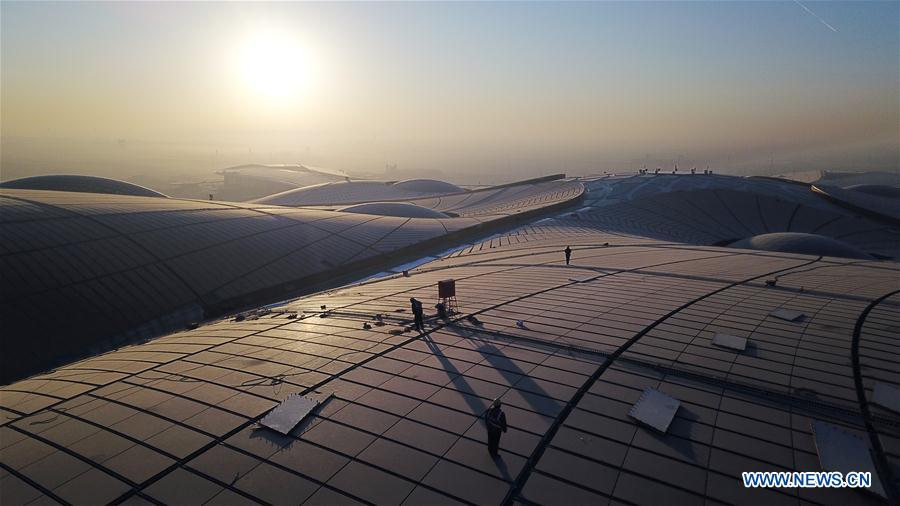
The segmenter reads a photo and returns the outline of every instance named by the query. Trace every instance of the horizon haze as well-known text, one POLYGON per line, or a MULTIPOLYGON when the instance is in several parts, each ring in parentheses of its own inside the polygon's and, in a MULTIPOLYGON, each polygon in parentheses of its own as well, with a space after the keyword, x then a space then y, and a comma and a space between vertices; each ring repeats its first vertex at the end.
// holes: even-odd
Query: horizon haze
POLYGON ((458 182, 523 178, 555 171, 573 175, 657 166, 712 166, 725 173, 770 174, 802 170, 897 171, 900 130, 900 5, 896 2, 724 2, 484 3, 52 3, 2 2, 2 180, 47 173, 82 173, 118 178, 202 178, 221 168, 242 163, 304 163, 372 175, 392 164, 409 173, 438 174, 458 182))

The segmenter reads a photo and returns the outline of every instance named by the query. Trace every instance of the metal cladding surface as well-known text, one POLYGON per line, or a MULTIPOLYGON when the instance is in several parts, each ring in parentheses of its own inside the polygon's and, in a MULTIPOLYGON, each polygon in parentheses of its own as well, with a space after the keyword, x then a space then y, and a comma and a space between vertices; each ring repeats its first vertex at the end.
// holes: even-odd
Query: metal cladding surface
POLYGON ((226 168, 221 171, 224 182, 220 199, 231 201, 245 201, 306 186, 337 181, 342 181, 348 176, 342 172, 303 165, 267 165, 251 164, 226 168))
MULTIPOLYGON (((786 232, 810 233, 835 239, 878 258, 900 260, 900 221, 893 223, 888 216, 873 213, 860 207, 847 206, 845 202, 827 198, 807 185, 765 178, 695 175, 644 175, 609 177, 585 181, 588 191, 585 207, 571 216, 573 225, 578 223, 588 227, 659 239, 693 244, 726 245, 739 240, 763 234, 786 232)), ((827 249, 817 254, 830 255, 827 249)))
POLYGON ((387 216, 395 216, 415 218, 449 218, 450 216, 435 210, 427 208, 406 202, 376 202, 374 203, 357 204, 340 208, 336 211, 364 214, 387 216))
MULTIPOLYGON (((187 324, 248 307, 255 307, 311 291, 316 286, 327 288, 382 269, 388 264, 446 249, 445 236, 477 233, 514 220, 501 212, 458 218, 427 219, 370 215, 260 205, 63 192, 4 190, 0 195, 0 270, 3 274, 3 289, 0 293, 0 318, 5 336, 0 347, 0 378, 3 382, 118 345, 182 328, 187 324)), ((561 204, 582 194, 579 183, 558 182, 541 185, 525 185, 524 193, 539 199, 542 194, 560 197, 533 203, 530 211, 561 204), (572 190, 559 196, 558 186, 572 190)), ((491 200, 499 206, 504 202, 503 197, 491 200)))
POLYGON ((108 194, 166 198, 167 196, 154 190, 128 182, 95 176, 71 175, 44 175, 17 179, 0 183, 0 188, 59 191, 108 194))
MULTIPOLYGON (((11 384, 0 390, 3 505, 46 501, 99 504, 108 502, 314 504, 778 504, 811 505, 885 504, 879 495, 856 489, 743 488, 742 471, 823 471, 813 423, 836 428, 870 450, 871 462, 888 497, 895 497, 900 456, 900 417, 872 401, 875 384, 900 388, 900 352, 895 341, 900 324, 900 263, 749 250, 676 242, 640 235, 683 217, 634 222, 632 231, 607 230, 584 215, 602 215, 602 195, 619 195, 599 181, 587 181, 586 210, 544 219, 456 248, 433 261, 390 275, 303 297, 91 357, 11 384), (258 422, 293 393, 321 399, 333 394, 286 435, 259 426, 258 422), (628 416, 647 388, 679 402, 664 434, 628 416), (499 397, 509 425, 496 459, 488 455, 483 413, 499 397), (460 312, 444 320, 432 314, 439 281, 454 279, 460 312), (421 300, 426 310, 424 334, 411 330, 410 297, 421 300), (747 339, 744 351, 712 344, 717 333, 747 339), (777 310, 803 314, 793 321, 771 316, 777 310), (571 266, 562 251, 572 248, 571 266)), ((515 214, 515 209, 485 202, 484 210, 515 214)))
POLYGON ((323 183, 299 188, 253 200, 257 203, 293 206, 361 203, 363 202, 400 200, 447 192, 440 189, 436 191, 422 191, 414 186, 410 188, 397 185, 390 182, 362 180, 323 183))
POLYGON ((394 187, 426 193, 455 193, 464 191, 464 189, 451 183, 432 179, 409 179, 394 183, 394 187))
POLYGON ((809 254, 820 254, 837 257, 871 259, 872 257, 864 252, 848 244, 833 238, 819 235, 794 232, 777 232, 757 235, 734 242, 728 246, 736 248, 809 254))

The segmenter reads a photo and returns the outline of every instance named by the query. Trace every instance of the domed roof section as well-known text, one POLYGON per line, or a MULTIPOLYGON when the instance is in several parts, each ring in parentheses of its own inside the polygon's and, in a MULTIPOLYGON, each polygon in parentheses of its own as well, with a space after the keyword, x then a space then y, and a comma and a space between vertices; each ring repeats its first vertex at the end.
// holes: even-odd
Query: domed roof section
POLYGON ((15 189, 63 191, 72 192, 109 194, 168 198, 164 194, 142 186, 119 180, 95 176, 75 175, 43 175, 17 179, 0 183, 0 187, 15 189))
POLYGON ((381 181, 359 180, 330 182, 306 186, 259 198, 250 202, 256 203, 289 206, 347 204, 381 199, 390 200, 401 198, 407 198, 405 192, 400 192, 391 185, 381 181))
POLYGON ((438 211, 414 204, 401 202, 373 202, 348 206, 338 209, 338 211, 345 212, 375 215, 414 218, 448 218, 448 215, 438 211))
POLYGON ((782 232, 757 235, 737 241, 728 246, 735 248, 748 249, 767 251, 849 258, 871 259, 871 256, 851 245, 836 239, 816 234, 789 232, 782 232))
POLYGON ((401 181, 394 183, 395 187, 410 191, 425 193, 455 193, 462 192, 465 190, 453 184, 443 181, 431 179, 411 179, 407 180, 401 181))
POLYGON ((454 185, 440 181, 426 180, 413 180, 396 183, 371 180, 354 180, 346 181, 329 182, 290 190, 254 200, 253 203, 293 206, 351 204, 379 201, 395 201, 419 198, 438 194, 459 193, 462 189, 454 185))

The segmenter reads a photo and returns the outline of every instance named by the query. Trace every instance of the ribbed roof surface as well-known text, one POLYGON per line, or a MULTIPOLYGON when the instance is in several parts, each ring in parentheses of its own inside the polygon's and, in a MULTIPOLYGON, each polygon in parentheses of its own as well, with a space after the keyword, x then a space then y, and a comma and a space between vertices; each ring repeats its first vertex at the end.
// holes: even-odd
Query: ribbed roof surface
MULTIPOLYGON (((49 359, 71 357, 141 337, 147 337, 232 310, 275 301, 322 286, 334 286, 335 280, 377 272, 392 265, 383 263, 385 253, 397 254, 391 261, 397 263, 406 256, 417 258, 428 252, 414 249, 413 245, 507 218, 500 213, 467 218, 450 218, 427 209, 441 219, 385 216, 243 204, 78 193, 7 190, 0 197, 0 266, 4 285, 0 297, 0 312, 5 334, 18 337, 2 340, 2 377, 6 379, 55 363, 49 359)), ((561 199, 551 199, 524 211, 562 203, 581 194, 574 190, 561 199)), ((555 194, 554 185, 529 188, 532 195, 555 194)), ((444 249, 448 246, 436 242, 427 247, 444 249)))
POLYGON ((166 197, 166 195, 148 188, 128 182, 96 176, 74 175, 44 175, 17 179, 0 183, 0 188, 17 189, 42 190, 125 195, 149 197, 166 197))
MULTIPOLYGON (((767 179, 696 175, 648 175, 598 179, 586 183, 589 190, 584 207, 571 217, 573 223, 623 233, 693 244, 725 244, 761 234, 784 232, 812 233, 836 239, 868 253, 896 259, 900 258, 900 228, 834 203, 811 191, 808 187, 767 179)), ((844 190, 842 195, 855 192, 844 190)))
MULTIPOLYGON (((895 342, 900 320, 900 263, 742 250, 653 238, 671 227, 685 240, 701 215, 677 214, 669 206, 629 222, 622 214, 608 222, 586 218, 631 202, 634 190, 654 184, 703 184, 702 180, 591 179, 584 210, 548 218, 460 247, 436 260, 398 274, 315 294, 88 358, 0 389, 3 505, 44 501, 99 504, 111 502, 300 504, 774 504, 811 505, 884 504, 884 500, 860 489, 746 489, 740 475, 747 470, 823 471, 811 425, 823 421, 857 438, 872 458, 887 492, 896 498, 900 462, 900 416, 874 402, 874 388, 900 388, 900 353, 895 342), (293 392, 330 399, 286 436, 259 427, 256 422, 293 392), (681 403, 664 435, 639 423, 628 413, 646 388, 655 388, 681 403), (501 398, 509 425, 497 460, 488 456, 483 412, 494 398, 501 398), (460 313, 445 321, 433 316, 437 281, 455 279, 460 313), (411 330, 410 296, 423 301, 428 317, 423 335, 411 330), (711 344, 717 332, 748 339, 743 352, 711 344), (565 265, 562 249, 573 248, 572 265, 565 265), (784 310, 802 313, 796 320, 777 317, 784 310)), ((514 193, 507 202, 469 202, 477 212, 516 214, 516 207, 542 198, 514 193)), ((703 230, 771 222, 740 213, 703 230)), ((727 208, 704 219, 712 220, 743 208, 731 197, 727 208)), ((830 203, 809 195, 824 210, 830 203)))
POLYGON ((421 191, 399 187, 387 182, 358 180, 359 181, 341 181, 314 185, 300 188, 257 199, 253 202, 286 206, 302 206, 357 203, 373 201, 384 201, 409 199, 441 192, 427 191, 421 191))
POLYGON ((393 184, 394 187, 406 190, 427 193, 454 193, 464 191, 464 189, 451 183, 443 181, 431 179, 410 179, 397 182, 393 184))
MULTIPOLYGON (((868 438, 853 379, 860 371, 866 397, 875 379, 897 386, 898 353, 886 351, 888 327, 898 324, 897 297, 875 304, 877 297, 897 289, 897 264, 864 263, 722 249, 670 246, 555 225, 527 227, 398 277, 300 299, 252 319, 228 320, 99 356, 11 386, 2 397, 8 420, 3 428, 3 464, 13 471, 4 484, 21 498, 103 502, 135 496, 164 503, 203 502, 426 504, 576 503, 691 504, 709 503, 876 504, 865 492, 835 489, 797 495, 788 490, 745 490, 737 480, 744 469, 820 470, 809 423, 821 419, 868 438), (436 281, 455 277, 462 310, 482 322, 428 320, 427 334, 390 332, 408 326, 408 297, 434 301, 436 281), (336 395, 287 437, 256 427, 254 422, 293 391, 336 395), (645 387, 657 388, 683 403, 666 435, 641 426, 626 414, 645 387), (487 455, 481 414, 494 397, 502 398, 510 426, 497 461, 487 455), (747 336, 752 346, 743 354, 710 345, 715 331, 747 336), (805 312, 804 321, 788 323, 768 314, 779 307, 805 312), (574 245, 574 266, 564 267, 561 248, 574 245), (386 326, 362 329, 375 313, 385 315, 386 326), (857 345, 864 368, 855 371, 848 360, 857 345), (858 344, 852 337, 856 321, 864 323, 858 344), (765 279, 779 275, 778 288, 765 287, 765 279)), ((875 407, 868 417, 887 448, 896 448, 894 416, 875 407)), ((881 457, 898 463, 892 449, 881 457)))
POLYGON ((378 215, 385 216, 394 216, 416 218, 448 218, 449 216, 438 211, 410 203, 402 202, 376 202, 372 203, 359 204, 343 207, 336 210, 343 212, 378 215))
POLYGON ((857 258, 872 259, 869 255, 839 240, 815 234, 811 234, 791 232, 781 232, 779 233, 770 233, 757 235, 737 241, 728 246, 736 248, 785 252, 848 258, 857 258))

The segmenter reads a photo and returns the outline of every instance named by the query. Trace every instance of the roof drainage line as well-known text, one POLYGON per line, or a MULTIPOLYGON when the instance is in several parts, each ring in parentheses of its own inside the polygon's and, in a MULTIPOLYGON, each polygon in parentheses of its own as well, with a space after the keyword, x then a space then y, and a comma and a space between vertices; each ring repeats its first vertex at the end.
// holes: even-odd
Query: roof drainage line
MULTIPOLYGON (((193 222, 187 225, 181 224, 162 226, 145 229, 135 233, 137 235, 166 231, 198 225, 204 225, 212 223, 217 224, 245 219, 249 216, 237 216, 224 218, 210 219, 193 222)), ((311 224, 332 218, 318 218, 302 222, 298 220, 280 215, 269 214, 268 216, 278 217, 295 221, 292 225, 274 228, 261 232, 255 232, 242 237, 214 245, 192 250, 186 253, 169 258, 177 258, 192 253, 215 247, 218 245, 265 233, 281 230, 298 224, 309 225, 320 230, 326 231, 311 224)), ((177 209, 176 210, 144 212, 132 214, 152 214, 195 213, 210 211, 227 211, 229 210, 211 209, 187 210, 177 209)), ((59 246, 39 247, 0 254, 0 258, 20 254, 25 254, 60 247, 59 246)), ((64 246, 78 245, 114 237, 121 234, 113 230, 114 235, 96 238, 91 238, 68 242, 64 246)), ((43 218, 39 220, 19 220, 14 223, 32 221, 66 220, 84 217, 78 214, 67 217, 43 218)), ((100 214, 94 216, 114 216, 117 214, 100 214)), ((151 263, 138 265, 139 267, 153 264, 151 263)))
MULTIPOLYGON (((127 374, 116 381, 125 381, 137 377, 144 373, 151 372, 158 372, 157 368, 165 365, 192 357, 198 354, 203 353, 223 344, 228 344, 243 338, 232 338, 231 340, 212 347, 199 349, 180 357, 162 363, 156 362, 152 362, 154 365, 146 369, 127 374)), ((83 395, 88 395, 95 396, 94 392, 108 385, 106 384, 96 384, 93 388, 80 393, 73 397, 61 400, 32 413, 22 413, 20 418, 35 415, 43 411, 53 409, 61 404, 83 395)), ((28 377, 30 379, 41 379, 39 376, 65 370, 70 367, 89 361, 105 353, 82 359, 67 365, 28 377)), ((308 317, 305 316, 297 319, 287 320, 283 323, 269 329, 256 331, 244 337, 254 336, 266 331, 275 330, 283 326, 300 321, 308 317)), ((10 411, 19 413, 9 408, 3 408, 10 411)), ((174 373, 167 373, 163 371, 166 374, 176 374, 174 373)))
MULTIPOLYGON (((898 227, 882 226, 880 228, 876 228, 861 230, 857 230, 843 234, 834 236, 834 238, 844 240, 844 238, 864 234, 868 234, 882 232, 887 232, 896 234, 898 227)), ((892 244, 896 242, 896 239, 885 239, 881 241, 869 241, 867 244, 874 242, 877 244, 884 243, 892 244)))
MULTIPOLYGON (((608 276, 639 271, 648 268, 652 268, 692 261, 702 260, 695 257, 681 260, 665 262, 609 272, 604 272, 598 268, 588 268, 599 274, 598 278, 608 276)), ((556 260, 551 260, 546 262, 531 264, 516 265, 507 269, 499 269, 495 271, 475 274, 457 279, 457 281, 527 268, 545 266, 556 262, 556 260)), ((501 303, 470 313, 474 315, 496 308, 508 303, 513 302, 549 291, 574 285, 580 282, 569 282, 501 303)), ((362 301, 358 301, 341 307, 349 307, 353 305, 372 302, 401 294, 415 291, 433 286, 433 282, 425 285, 410 288, 393 293, 376 297, 362 301)), ((490 262, 490 258, 463 264, 441 267, 426 271, 441 270, 452 267, 467 266, 490 262)), ((701 259, 719 258, 743 254, 731 251, 715 251, 716 255, 701 259)), ((583 249, 605 249, 605 246, 596 246, 583 249)), ((386 277, 373 280, 373 282, 394 278, 386 277)), ((520 256, 533 256, 540 253, 528 253, 520 256)), ((327 290, 322 293, 327 293, 333 290, 327 290)), ((621 252, 625 255, 630 252, 621 252)))
POLYGON ((860 362, 859 351, 862 330, 868 316, 873 309, 888 298, 898 294, 900 290, 896 290, 880 297, 869 304, 863 311, 858 318, 854 329, 851 347, 851 356, 855 387, 866 430, 868 434, 875 460, 875 466, 888 497, 888 503, 895 505, 900 504, 900 497, 896 488, 896 484, 891 467, 886 457, 884 449, 872 422, 872 417, 863 382, 860 362))
MULTIPOLYGON (((324 482, 278 463, 263 459, 259 456, 232 443, 225 441, 221 444, 232 450, 257 459, 296 475, 317 483, 321 486, 350 497, 353 499, 364 503, 371 504, 367 501, 342 490, 337 489, 324 482)), ((195 429, 173 419, 158 414, 143 408, 139 408, 121 401, 112 399, 108 399, 91 394, 93 397, 104 400, 162 418, 174 424, 192 429, 195 429)), ((420 486, 439 494, 467 504, 473 504, 458 497, 426 484, 419 483, 420 486)), ((381 437, 405 447, 417 449, 409 444, 381 435, 363 429, 357 428, 359 430, 367 433, 376 437, 381 437)), ((303 441, 309 444, 324 449, 329 450, 337 454, 352 460, 353 456, 327 447, 313 441, 303 441)), ((391 470, 367 461, 366 464, 387 473, 403 479, 409 479, 391 470)), ((177 397, 200 403, 211 407, 217 407, 215 405, 185 396, 181 394, 173 394, 177 397)), ((225 387, 239 392, 265 399, 271 401, 272 399, 250 392, 231 387, 225 387)), ((172 393, 155 387, 145 385, 129 383, 136 386, 165 393, 172 393)), ((457 462, 458 465, 479 473, 488 474, 478 468, 457 462)), ((353 428, 348 424, 336 419, 326 418, 328 420, 338 425, 353 428)), ((445 432, 447 431, 429 423, 416 421, 425 426, 445 432)), ((240 413, 234 412, 220 407, 218 408, 236 415, 241 418, 247 418, 247 416, 240 413)), ((369 408, 384 413, 391 414, 381 408, 369 408)), ((208 437, 215 438, 213 434, 202 431, 201 432, 208 437)), ((461 436, 469 441, 478 441, 467 436, 461 436)), ((353 380, 345 380, 351 383, 363 385, 363 384, 353 380)), ((433 456, 440 458, 441 454, 436 454, 426 451, 433 456)), ((288 437, 299 440, 299 436, 288 435, 288 437)), ((415 397, 403 394, 399 394, 405 397, 412 399, 415 397)), ((377 390, 388 391, 378 387, 373 387, 377 390)), ((234 371, 238 371, 238 369, 222 367, 234 371)), ((350 401, 350 404, 358 404, 354 401, 350 401)), ((155 451, 155 448, 149 447, 155 451)), ((176 457, 172 460, 178 460, 176 457)), ((139 442, 139 444, 146 445, 139 442)))
MULTIPOLYGON (((368 502, 363 499, 355 496, 348 492, 336 489, 324 482, 293 469, 278 463, 263 459, 258 455, 233 444, 225 440, 222 444, 232 450, 263 461, 275 467, 281 468, 290 473, 304 478, 317 483, 321 486, 341 493, 361 502, 368 502)), ((160 417, 177 425, 192 429, 196 429, 168 417, 164 417, 145 409, 136 407, 123 402, 94 396, 97 398, 105 400, 160 417)), ((402 446, 414 449, 419 449, 436 457, 441 459, 441 455, 420 448, 416 448, 410 444, 368 431, 357 427, 356 429, 374 436, 383 438, 402 446)), ((317 442, 304 440, 304 442, 313 446, 330 451, 352 460, 354 456, 327 447, 317 442)), ((463 500, 453 495, 431 487, 430 485, 421 484, 419 485, 440 494, 458 500, 463 500)), ((366 464, 393 475, 406 479, 406 478, 389 469, 367 462, 366 464)), ((197 400, 180 394, 173 394, 178 397, 203 404, 210 407, 217 407, 215 405, 197 400)), ((459 465, 480 473, 485 473, 481 469, 457 462, 458 466, 459 465)), ((344 422, 330 418, 326 418, 331 422, 342 426, 354 428, 344 422)), ((419 423, 426 426, 440 431, 447 432, 446 430, 431 424, 417 421, 419 423)), ((142 386, 148 389, 165 393, 172 393, 157 388, 144 385, 134 384, 136 386, 142 386)), ((245 415, 219 407, 218 408, 242 418, 247 418, 245 415)), ((460 437, 473 442, 477 442, 477 440, 464 435, 460 437)), ((380 408, 369 408, 387 414, 391 413, 380 408)), ((295 440, 300 440, 300 436, 295 436, 287 435, 295 440)), ((347 380, 348 382, 361 385, 363 384, 352 380, 347 380)), ((215 437, 214 435, 201 431, 205 435, 209 437, 215 437)), ((412 399, 415 397, 403 394, 397 394, 412 399)), ((379 387, 374 387, 377 390, 388 391, 379 387)), ((349 403, 359 405, 356 401, 349 401, 349 403)), ((253 394, 249 394, 264 398, 271 401, 271 399, 253 394)), ((250 393, 242 390, 235 389, 242 393, 250 393)), ((155 448, 149 447, 155 451, 155 448)))
MULTIPOLYGON (((261 420, 268 412, 268 410, 245 421, 223 435, 213 438, 210 442, 164 469, 143 483, 140 488, 136 487, 119 498, 118 504, 123 502, 144 488, 151 485, 179 467, 182 467, 192 460, 227 440, 261 420)), ((303 389, 299 394, 304 395, 315 392, 335 379, 340 379, 341 376, 391 352, 403 347, 422 337, 444 327, 439 326, 423 333, 418 336, 412 337, 377 353, 373 354, 365 359, 345 369, 339 374, 327 377, 317 383, 303 389)))
POLYGON ((58 451, 66 454, 88 465, 91 469, 95 469, 108 475, 115 479, 124 483, 131 487, 130 492, 136 492, 139 485, 135 482, 117 472, 105 467, 98 465, 88 457, 82 455, 70 449, 66 446, 55 442, 46 438, 42 435, 30 432, 15 425, 11 424, 6 426, 13 430, 53 448, 58 451))
POLYGON ((839 220, 850 217, 842 215, 837 215, 837 216, 827 221, 820 223, 816 228, 809 232, 809 233, 813 234, 817 234, 819 230, 824 228, 839 220))
POLYGON ((820 188, 813 183, 809 188, 811 192, 836 206, 859 214, 869 218, 895 226, 900 225, 900 218, 881 213, 881 212, 865 208, 836 197, 828 193, 827 190, 820 188))
MULTIPOLYGON (((2 410, 10 412, 14 415, 18 415, 18 418, 11 418, 8 416, 5 417, 5 421, 6 420, 14 421, 30 415, 28 413, 22 412, 6 406, 3 406, 2 410)), ((6 425, 5 423, 1 425, 6 425)))
MULTIPOLYGON (((177 456, 124 433, 91 420, 56 409, 50 410, 58 415, 64 415, 81 422, 109 432, 151 451, 159 453, 174 461, 180 460, 177 456)), ((337 490, 323 482, 305 474, 301 473, 281 464, 269 461, 242 448, 223 442, 222 444, 239 453, 281 469, 289 473, 346 495, 355 500, 367 503, 367 501, 348 493, 337 490)), ((159 418, 177 426, 196 431, 209 438, 215 438, 214 434, 195 427, 190 426, 185 423, 145 408, 138 407, 121 401, 117 399, 109 399, 91 394, 94 398, 103 400, 159 418)), ((191 468, 191 471, 232 491, 257 501, 259 498, 243 492, 230 484, 221 481, 199 470, 191 468)), ((129 491, 114 500, 111 504, 119 504, 138 492, 133 493, 129 491)), ((198 402, 194 399, 175 394, 178 397, 198 402)), ((246 416, 239 413, 230 412, 244 418, 246 416)), ((214 406, 210 404, 202 403, 210 406, 214 406)))
MULTIPOLYGON (((49 398, 59 400, 67 400, 67 398, 47 393, 38 393, 35 391, 22 390, 14 388, 11 388, 11 385, 4 386, 2 391, 5 393, 8 392, 12 392, 26 394, 25 400, 31 395, 38 395, 49 398)), ((4 406, 4 409, 10 409, 8 408, 4 406)), ((80 383, 83 384, 88 385, 87 383, 80 383)), ((81 382, 72 382, 75 383, 79 383, 81 382)))
POLYGON ((4 195, 4 197, 25 202, 41 207, 54 209, 89 221, 105 229, 112 231, 117 236, 132 244, 156 260, 160 266, 171 274, 191 292, 199 303, 203 304, 203 300, 200 294, 176 271, 150 250, 146 248, 129 235, 122 232, 90 215, 83 214, 64 208, 23 198, 4 195))
MULTIPOLYGON (((282 301, 281 304, 288 304, 299 302, 302 298, 331 293, 353 287, 365 286, 397 278, 402 274, 397 273, 392 275, 372 279, 358 283, 324 290, 304 296, 282 301)), ((523 268, 544 266, 556 262, 554 260, 541 263, 526 265, 513 264, 513 267, 456 278, 457 281, 521 269, 523 268)), ((358 304, 372 302, 397 295, 431 287, 433 283, 410 288, 389 294, 347 304, 334 309, 349 307, 358 304)), ((469 262, 421 270, 419 274, 428 273, 451 268, 478 265, 493 261, 490 259, 482 259, 469 262)), ((519 258, 541 254, 540 252, 534 252, 502 258, 519 258)), ((596 247, 583 249, 596 249, 603 248, 601 245, 596 247)), ((307 314, 317 314, 322 311, 315 311, 307 314)), ((666 265, 666 263, 658 265, 666 265)), ((327 310, 331 312, 335 310, 327 310)))
POLYGON ((797 213, 801 207, 801 203, 796 203, 794 208, 791 214, 786 227, 786 232, 791 232, 792 228, 793 222, 797 213))
POLYGON ((577 391, 555 419, 534 450, 531 456, 526 462, 502 503, 506 506, 512 506, 515 498, 519 495, 533 470, 558 431, 574 408, 610 365, 642 337, 659 325, 685 309, 705 299, 729 289, 776 273, 807 266, 822 260, 820 256, 815 259, 790 267, 780 269, 731 283, 693 299, 672 310, 641 330, 613 352, 609 356, 585 382, 577 391))
MULTIPOLYGON (((761 283, 747 283, 748 286, 757 287, 761 288, 765 286, 767 290, 784 292, 811 297, 825 297, 830 299, 834 299, 856 301, 867 303, 871 301, 871 297, 864 296, 805 289, 802 291, 797 288, 793 288, 778 286, 769 287, 761 283)), ((649 270, 639 272, 644 275, 667 278, 721 283, 726 282, 725 280, 708 276, 685 274, 680 274, 668 272, 660 272, 649 270)), ((605 275, 609 271, 619 271, 619 269, 598 267, 581 267, 581 269, 594 271, 605 275)), ((492 263, 491 265, 500 267, 505 266, 520 266, 521 264, 492 263)), ((541 265, 546 268, 557 268, 566 269, 568 266, 556 265, 541 265)), ((894 306, 900 305, 900 301, 896 302, 884 302, 885 305, 894 306)), ((836 264, 832 266, 823 266, 826 267, 839 267, 851 264, 836 264)))
MULTIPOLYGON (((261 270, 265 269, 293 255, 308 249, 312 246, 335 237, 345 238, 336 231, 330 234, 310 242, 306 243, 301 246, 275 258, 268 262, 236 276, 218 285, 207 290, 206 294, 211 296, 215 292, 246 278, 261 270)), ((264 234, 269 231, 265 231, 234 239, 205 248, 204 249, 211 249, 226 244, 240 241, 252 236, 264 234)), ((294 224, 276 229, 272 229, 271 231, 280 230, 304 226, 299 222, 294 224)), ((195 250, 190 252, 170 258, 169 260, 186 256, 201 250, 195 250)), ((332 269, 339 267, 340 266, 328 266, 332 269)), ((358 224, 361 225, 375 219, 358 224)), ((204 311, 209 306, 204 305, 204 311)), ((358 244, 356 241, 348 241, 358 244)))
MULTIPOLYGON (((228 483, 217 478, 206 474, 194 468, 182 466, 182 469, 194 475, 220 486, 223 490, 227 490, 245 498, 255 504, 261 504, 267 506, 271 506, 269 503, 234 486, 233 483, 228 483)), ((132 491, 131 493, 127 492, 109 504, 109 506, 116 506, 124 503, 135 496, 147 497, 142 492, 132 491)), ((236 475, 234 482, 249 473, 249 470, 242 475, 236 475)), ((220 491, 212 497, 216 497, 222 492, 220 491)))
MULTIPOLYGON (((627 357, 618 357, 619 362, 635 365, 673 376, 749 395, 775 404, 786 405, 838 419, 851 423, 861 423, 860 413, 835 404, 800 398, 733 381, 720 377, 693 372, 642 359, 627 357)), ((569 352, 570 355, 581 354, 605 358, 610 358, 611 353, 572 344, 562 344, 525 336, 520 336, 474 327, 457 325, 458 328, 478 333, 491 335, 514 342, 526 342, 541 347, 550 347, 569 352)), ((900 428, 900 421, 885 416, 873 416, 874 420, 884 425, 900 428)))
MULTIPOLYGON (((535 251, 496 258, 478 259, 463 263, 457 263, 452 265, 429 267, 431 268, 420 269, 419 273, 427 273, 459 267, 475 266, 487 263, 493 265, 493 262, 497 262, 539 255, 560 251, 558 245, 552 246, 536 246, 532 248, 520 248, 524 249, 545 249, 552 248, 547 251, 535 251)), ((576 245, 575 251, 621 248, 662 248, 682 245, 678 243, 649 244, 637 244, 604 245, 600 244, 594 245, 576 245)), ((711 253, 718 253, 722 252, 700 247, 694 247, 676 248, 711 253)), ((561 260, 551 260, 543 263, 524 265, 522 267, 542 267, 559 262, 561 260)), ((590 270, 615 269, 613 268, 573 266, 577 268, 590 270)), ((624 251, 608 255, 599 255, 603 257, 624 254, 635 253, 637 252, 624 251)), ((474 253, 470 256, 479 256, 496 252, 474 253)), ((668 265, 664 263, 647 267, 668 265)), ((733 249, 724 251, 734 254, 733 249)), ((744 251, 739 254, 749 254, 744 251)))
MULTIPOLYGON (((726 230, 733 234, 735 234, 734 237, 739 237, 742 235, 729 225, 721 222, 712 214, 708 211, 702 208, 694 203, 689 199, 685 199, 684 201, 686 204, 702 214, 709 220, 721 227, 721 229, 726 230)), ((758 196, 757 197, 757 205, 759 205, 758 196)))
POLYGON ((658 212, 643 205, 638 205, 642 202, 631 202, 630 204, 633 208, 661 219, 670 223, 674 223, 683 227, 688 230, 692 231, 702 237, 708 237, 715 240, 715 236, 706 229, 702 230, 689 223, 673 218, 673 216, 678 216, 678 213, 667 206, 665 207, 672 212, 658 212))
POLYGON ((760 198, 759 194, 753 192, 759 219, 766 234, 771 232, 765 220, 761 207, 760 198))
MULTIPOLYGON (((412 218, 407 218, 407 219, 395 227, 391 229, 375 241, 370 244, 366 245, 366 248, 371 250, 380 251, 376 248, 376 244, 377 245, 399 230, 410 222, 412 218)), ((366 249, 360 251, 356 254, 348 259, 346 262, 352 262, 362 255, 366 253, 366 249)), ((349 227, 347 230, 354 228, 355 227, 349 227)), ((392 250, 389 250, 385 253, 388 253, 392 250)))
POLYGON ((358 227, 383 218, 387 218, 389 216, 374 216, 370 219, 361 221, 338 231, 332 231, 313 224, 321 221, 330 220, 334 218, 327 218, 308 223, 304 222, 299 222, 302 223, 307 224, 316 229, 326 233, 330 236, 338 236, 349 241, 366 248, 370 247, 370 245, 359 241, 352 235, 349 237, 343 235, 343 233, 358 227))
POLYGON ((757 234, 741 220, 737 216, 731 208, 722 197, 719 192, 725 188, 715 188, 711 190, 712 192, 720 203, 726 210, 736 223, 746 230, 750 236, 757 235, 757 234))
POLYGON ((67 505, 71 504, 55 494, 51 491, 15 469, 0 461, 0 469, 1 469, 24 482, 46 496, 49 497, 60 504, 67 505))

